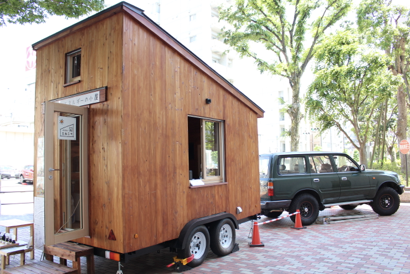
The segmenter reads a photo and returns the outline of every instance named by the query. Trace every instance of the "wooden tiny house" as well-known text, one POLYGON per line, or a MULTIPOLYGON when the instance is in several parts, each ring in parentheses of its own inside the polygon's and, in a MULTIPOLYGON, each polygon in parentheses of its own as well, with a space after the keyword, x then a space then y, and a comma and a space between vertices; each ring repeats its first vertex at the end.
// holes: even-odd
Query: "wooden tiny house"
MULTIPOLYGON (((37 55, 35 130, 36 149, 35 178, 35 208, 40 209, 44 205, 45 217, 35 215, 36 229, 44 226, 45 236, 44 243, 48 245, 61 241, 72 240, 104 250, 126 254, 140 250, 148 252, 150 247, 167 245, 184 250, 185 239, 195 227, 202 225, 211 228, 223 219, 231 219, 234 225, 260 212, 259 187, 257 118, 263 117, 263 111, 249 99, 176 40, 148 18, 141 10, 127 3, 122 2, 34 44, 37 55)), ((41 243, 41 234, 36 241, 41 243)))

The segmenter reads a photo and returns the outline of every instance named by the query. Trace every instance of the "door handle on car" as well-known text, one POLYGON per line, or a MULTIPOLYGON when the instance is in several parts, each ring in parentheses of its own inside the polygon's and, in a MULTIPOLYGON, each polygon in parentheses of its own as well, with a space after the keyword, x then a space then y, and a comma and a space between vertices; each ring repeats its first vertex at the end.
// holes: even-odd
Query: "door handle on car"
POLYGON ((347 177, 341 177, 341 181, 342 180, 346 181, 347 179, 347 177))
POLYGON ((314 182, 318 182, 321 181, 317 178, 314 178, 313 181, 314 182))

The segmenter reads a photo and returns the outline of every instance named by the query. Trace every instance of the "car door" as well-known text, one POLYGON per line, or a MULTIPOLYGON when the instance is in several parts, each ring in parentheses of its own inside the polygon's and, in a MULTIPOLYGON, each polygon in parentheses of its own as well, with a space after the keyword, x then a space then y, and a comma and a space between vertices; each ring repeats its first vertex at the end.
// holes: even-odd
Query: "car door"
POLYGON ((282 155, 277 160, 275 169, 277 173, 274 179, 274 184, 275 200, 286 200, 293 197, 299 190, 304 189, 311 189, 311 184, 310 175, 307 170, 306 159, 304 155, 282 155))
POLYGON ((358 164, 346 155, 333 155, 333 160, 337 169, 339 180, 340 180, 341 190, 340 198, 342 202, 347 201, 351 201, 362 200, 368 198, 373 188, 370 184, 369 177, 360 171, 358 164))
POLYGON ((340 181, 337 173, 334 169, 329 155, 313 155, 309 157, 312 186, 320 192, 321 197, 324 204, 334 203, 339 201, 341 188, 340 187, 340 181))

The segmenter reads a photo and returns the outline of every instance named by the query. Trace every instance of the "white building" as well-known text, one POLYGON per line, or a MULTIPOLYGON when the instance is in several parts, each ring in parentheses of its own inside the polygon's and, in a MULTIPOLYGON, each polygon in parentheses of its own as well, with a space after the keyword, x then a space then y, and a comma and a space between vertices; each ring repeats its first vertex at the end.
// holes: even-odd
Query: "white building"
MULTIPOLYGON (((265 110, 265 117, 259 120, 259 147, 260 153, 283 151, 290 151, 290 138, 286 133, 290 128, 290 117, 283 110, 287 104, 291 103, 292 90, 287 79, 282 77, 265 74, 262 76, 251 59, 242 59, 233 51, 227 52, 230 48, 222 42, 218 35, 226 24, 219 21, 218 8, 221 4, 227 6, 235 3, 231 0, 140 0, 135 2, 135 5, 143 9, 148 16, 208 64, 216 71, 233 84, 248 97, 265 110)), ((306 151, 321 145, 316 142, 317 137, 312 137, 315 133, 306 119, 302 119, 300 127, 300 141, 299 150, 306 151)), ((305 93, 302 88, 301 97, 305 93)))

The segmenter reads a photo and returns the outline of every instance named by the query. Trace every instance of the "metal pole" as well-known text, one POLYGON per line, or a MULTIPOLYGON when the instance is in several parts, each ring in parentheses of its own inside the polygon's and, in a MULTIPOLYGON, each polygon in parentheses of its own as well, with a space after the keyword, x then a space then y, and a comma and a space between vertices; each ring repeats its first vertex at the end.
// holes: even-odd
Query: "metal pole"
POLYGON ((407 157, 407 153, 405 156, 406 161, 405 159, 406 165, 406 185, 408 188, 408 172, 407 157))

